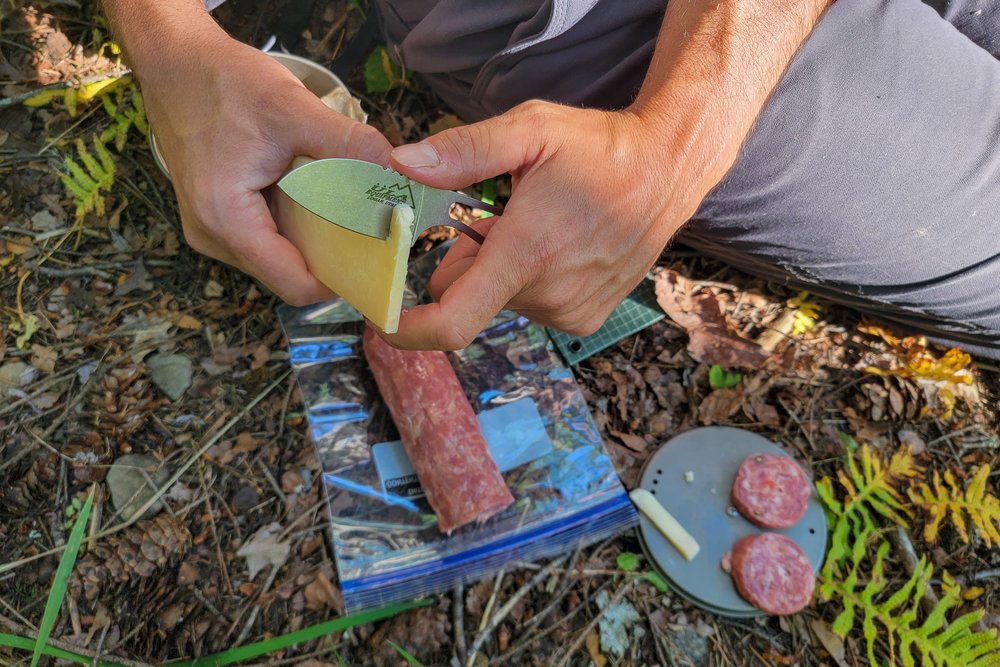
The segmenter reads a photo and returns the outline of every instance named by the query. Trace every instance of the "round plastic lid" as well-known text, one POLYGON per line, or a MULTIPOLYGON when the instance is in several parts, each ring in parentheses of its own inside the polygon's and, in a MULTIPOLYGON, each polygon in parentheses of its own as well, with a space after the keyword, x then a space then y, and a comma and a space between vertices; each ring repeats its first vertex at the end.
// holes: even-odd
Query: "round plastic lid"
POLYGON ((730 575, 721 569, 721 558, 744 536, 768 532, 783 534, 797 543, 812 564, 814 572, 818 572, 826 551, 826 523, 822 506, 814 490, 804 517, 792 528, 777 530, 758 527, 744 518, 731 504, 731 487, 740 464, 750 455, 763 452, 789 457, 785 451, 764 437, 741 429, 728 427, 704 427, 688 431, 666 442, 647 461, 640 475, 639 487, 650 491, 657 499, 698 542, 701 549, 692 561, 687 561, 651 522, 640 513, 640 542, 647 557, 680 595, 701 608, 727 617, 751 617, 765 614, 740 596, 730 575))

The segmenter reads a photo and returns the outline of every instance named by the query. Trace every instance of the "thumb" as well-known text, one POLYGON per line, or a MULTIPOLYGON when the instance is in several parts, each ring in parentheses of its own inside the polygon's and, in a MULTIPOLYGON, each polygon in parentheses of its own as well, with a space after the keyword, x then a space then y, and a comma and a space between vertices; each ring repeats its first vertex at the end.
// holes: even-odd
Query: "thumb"
POLYGON ((396 147, 390 155, 390 166, 401 173, 427 185, 448 189, 460 189, 503 173, 514 172, 535 159, 543 142, 536 124, 519 122, 519 112, 515 109, 495 118, 443 131, 418 143, 396 147))

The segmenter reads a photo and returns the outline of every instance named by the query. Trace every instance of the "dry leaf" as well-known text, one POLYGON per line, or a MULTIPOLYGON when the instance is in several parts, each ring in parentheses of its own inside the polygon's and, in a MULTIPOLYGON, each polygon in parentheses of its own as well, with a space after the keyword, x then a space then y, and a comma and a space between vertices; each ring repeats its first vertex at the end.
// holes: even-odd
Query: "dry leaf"
POLYGON ((340 592, 337 588, 324 573, 319 572, 313 580, 303 590, 307 609, 314 610, 325 608, 329 608, 339 612, 343 609, 343 604, 340 592))
POLYGON ((718 364, 725 368, 758 368, 768 357, 768 353, 755 343, 744 338, 730 327, 715 296, 706 291, 694 295, 692 283, 673 270, 664 270, 657 273, 655 278, 657 302, 672 320, 686 329, 689 336, 688 351, 696 359, 709 365, 718 364))
POLYGON ((915 431, 905 429, 898 432, 898 437, 901 444, 909 447, 912 454, 917 456, 926 450, 926 443, 915 431))
POLYGON ((241 432, 237 437, 235 445, 221 454, 218 458, 218 462, 223 465, 227 464, 236 456, 240 454, 252 452, 258 449, 262 443, 256 439, 248 432, 241 432))
POLYGON ((586 647, 591 659, 596 667, 603 667, 607 664, 607 660, 600 652, 600 639, 598 634, 595 630, 586 636, 586 647))
POLYGON ((129 294, 134 291, 149 291, 155 286, 149 279, 149 274, 145 267, 141 257, 136 260, 134 271, 129 277, 120 280, 118 285, 114 291, 114 296, 124 296, 129 294))
POLYGON ((622 441, 623 444, 633 451, 641 453, 646 451, 648 447, 646 440, 641 436, 636 434, 619 432, 620 431, 612 430, 609 432, 615 437, 622 441))
POLYGON ((834 633, 827 622, 819 619, 813 619, 808 623, 813 633, 836 664, 840 667, 849 667, 845 659, 845 647, 843 639, 834 633))
POLYGON ((440 116, 429 124, 429 133, 433 135, 448 129, 464 126, 465 124, 462 120, 455 115, 446 113, 440 116))
POLYGON ((275 521, 258 530, 237 552, 238 556, 246 559, 250 579, 254 578, 259 571, 268 566, 281 567, 286 561, 290 551, 290 545, 287 541, 279 543, 278 538, 282 527, 275 521))
POLYGON ((706 425, 716 423, 725 422, 739 411, 743 405, 744 395, 741 387, 718 389, 710 393, 700 404, 698 412, 701 423, 706 425))
POLYGON ((175 322, 176 326, 183 329, 194 330, 200 330, 203 326, 202 322, 196 318, 186 314, 180 316, 175 322))
POLYGON ((31 365, 42 373, 51 373, 54 371, 56 362, 58 358, 58 353, 51 348, 37 344, 33 344, 32 348, 31 365))

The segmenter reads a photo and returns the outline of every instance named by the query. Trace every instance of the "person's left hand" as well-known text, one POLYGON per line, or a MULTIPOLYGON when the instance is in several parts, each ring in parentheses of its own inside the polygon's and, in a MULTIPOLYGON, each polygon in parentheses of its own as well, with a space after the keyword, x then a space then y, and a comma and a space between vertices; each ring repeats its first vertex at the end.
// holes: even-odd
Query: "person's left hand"
POLYGON ((482 248, 465 236, 458 239, 430 280, 430 290, 437 302, 403 310, 398 334, 384 336, 394 345, 405 348, 454 350, 466 347, 502 308, 510 308, 539 323, 579 336, 596 332, 620 301, 642 280, 676 230, 692 215, 711 185, 699 181, 700 170, 687 168, 701 161, 690 156, 690 124, 651 124, 635 113, 585 110, 532 100, 488 121, 447 130, 418 144, 400 147, 391 154, 391 166, 412 179, 440 188, 457 189, 508 171, 513 177, 512 194, 501 217, 484 220, 475 226, 488 235, 482 248))

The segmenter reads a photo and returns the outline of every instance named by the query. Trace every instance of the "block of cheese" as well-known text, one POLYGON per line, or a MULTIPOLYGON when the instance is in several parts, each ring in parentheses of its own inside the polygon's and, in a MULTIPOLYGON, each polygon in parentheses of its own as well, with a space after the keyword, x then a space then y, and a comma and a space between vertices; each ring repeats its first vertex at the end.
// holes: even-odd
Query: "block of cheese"
MULTIPOLYGON (((388 238, 382 239, 369 237, 331 223, 298 205, 279 189, 275 187, 276 207, 275 219, 280 233, 300 250, 311 272, 323 283, 357 310, 375 326, 388 333, 397 332, 409 253, 412 242, 413 209, 406 205, 398 205, 393 210, 388 238)), ((305 158, 298 158, 293 166, 303 165, 305 158)))

